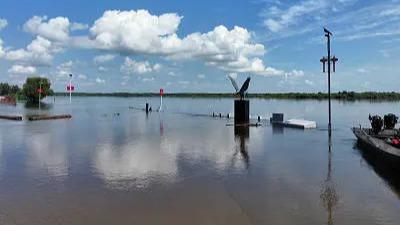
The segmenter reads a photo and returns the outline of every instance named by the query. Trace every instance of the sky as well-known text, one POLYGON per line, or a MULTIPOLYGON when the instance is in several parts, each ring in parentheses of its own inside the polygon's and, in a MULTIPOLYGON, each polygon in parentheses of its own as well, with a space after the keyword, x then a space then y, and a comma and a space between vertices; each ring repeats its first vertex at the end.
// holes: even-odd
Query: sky
POLYGON ((240 85, 249 75, 251 79, 249 92, 327 92, 327 74, 322 72, 321 58, 327 54, 323 27, 327 27, 333 34, 331 42, 332 52, 339 60, 331 79, 332 91, 400 91, 399 73, 400 65, 400 0, 246 0, 181 1, 175 0, 115 0, 111 1, 41 0, 0 0, 0 81, 22 85, 27 77, 40 76, 49 78, 54 90, 59 92, 66 91, 70 73, 77 92, 157 92, 161 87, 167 92, 234 92, 227 75, 235 77, 240 85))

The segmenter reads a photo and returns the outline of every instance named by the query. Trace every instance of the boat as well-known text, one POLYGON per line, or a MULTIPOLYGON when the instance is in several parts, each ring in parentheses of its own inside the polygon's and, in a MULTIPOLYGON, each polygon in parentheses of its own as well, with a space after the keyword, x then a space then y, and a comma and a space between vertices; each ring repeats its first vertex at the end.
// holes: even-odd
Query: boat
POLYGON ((13 98, 9 96, 0 96, 0 104, 8 105, 12 105, 15 106, 16 104, 16 100, 13 98))
POLYGON ((370 117, 371 124, 372 128, 353 127, 352 130, 355 136, 357 137, 358 143, 363 149, 375 154, 379 157, 378 160, 385 160, 388 162, 392 162, 397 165, 400 165, 400 129, 395 129, 395 125, 397 122, 397 117, 393 114, 389 114, 384 116, 384 121, 378 116, 370 117))
MULTIPOLYGON (((394 146, 391 141, 388 140, 391 138, 391 135, 384 135, 380 134, 376 135, 372 132, 372 129, 366 128, 359 128, 353 127, 352 130, 358 141, 362 146, 368 148, 368 150, 371 150, 386 157, 396 159, 400 161, 400 149, 398 146, 394 146)), ((393 132, 395 131, 391 132, 389 133, 395 133, 393 132)), ((398 133, 397 130, 396 133, 398 133)))

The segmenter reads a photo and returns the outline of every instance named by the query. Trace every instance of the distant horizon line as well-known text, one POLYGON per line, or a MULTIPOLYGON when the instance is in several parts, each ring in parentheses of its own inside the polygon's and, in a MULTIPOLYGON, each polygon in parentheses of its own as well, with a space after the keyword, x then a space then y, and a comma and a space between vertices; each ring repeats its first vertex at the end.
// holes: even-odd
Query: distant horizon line
MULTIPOLYGON (((84 91, 78 91, 80 92, 73 91, 72 94, 155 94, 159 95, 159 92, 138 92, 118 91, 114 92, 84 91)), ((262 94, 328 94, 328 92, 323 92, 319 91, 313 92, 289 91, 286 91, 288 92, 253 92, 247 93, 247 95, 262 94)), ((232 92, 166 92, 164 91, 163 95, 176 94, 211 94, 236 95, 236 93, 232 92)), ((351 91, 343 90, 341 91, 331 92, 331 94, 346 93, 354 93, 358 94, 365 93, 378 93, 382 94, 383 93, 390 94, 395 93, 400 94, 400 91, 351 91)), ((69 94, 69 92, 67 91, 54 91, 55 94, 69 94)))
MULTIPOLYGON (((400 92, 375 92, 371 91, 367 92, 339 91, 341 92, 331 92, 331 99, 346 100, 381 100, 400 101, 400 92)), ((328 99, 329 97, 328 93, 324 92, 287 92, 285 93, 249 93, 245 96, 248 98, 279 99, 328 99)), ((114 92, 110 93, 102 92, 73 92, 73 96, 89 96, 97 97, 95 96, 114 97, 156 97, 160 95, 159 93, 155 92, 114 92)), ((238 95, 235 93, 215 93, 209 92, 205 93, 197 92, 178 92, 174 93, 164 93, 163 96, 168 97, 200 98, 233 98, 238 95)), ((69 95, 69 92, 55 92, 54 95, 59 96, 69 95)))

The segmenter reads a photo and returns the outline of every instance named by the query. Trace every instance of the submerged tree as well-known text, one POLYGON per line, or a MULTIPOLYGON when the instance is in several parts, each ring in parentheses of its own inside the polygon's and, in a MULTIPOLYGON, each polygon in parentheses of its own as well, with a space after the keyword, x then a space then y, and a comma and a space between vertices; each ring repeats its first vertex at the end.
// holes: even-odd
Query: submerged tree
POLYGON ((35 77, 29 77, 31 78, 27 78, 26 82, 23 86, 23 87, 22 91, 26 98, 29 103, 37 103, 39 102, 39 98, 40 96, 40 100, 44 98, 49 95, 53 95, 53 91, 50 88, 51 84, 47 78, 35 77))

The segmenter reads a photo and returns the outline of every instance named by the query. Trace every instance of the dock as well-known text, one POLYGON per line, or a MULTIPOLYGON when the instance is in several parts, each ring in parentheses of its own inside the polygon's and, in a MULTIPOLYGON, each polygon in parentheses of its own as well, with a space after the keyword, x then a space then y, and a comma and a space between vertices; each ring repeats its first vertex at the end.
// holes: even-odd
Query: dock
POLYGON ((23 117, 22 116, 12 115, 0 115, 0 119, 11 120, 18 121, 22 121, 23 117))
POLYGON ((64 119, 70 119, 73 117, 69 114, 63 114, 61 115, 35 115, 27 116, 27 119, 30 121, 47 120, 51 120, 64 119))
POLYGON ((313 121, 298 119, 291 119, 284 121, 282 125, 286 127, 296 128, 305 129, 312 129, 316 128, 316 123, 317 122, 313 121))
POLYGON ((279 126, 294 128, 305 129, 313 129, 317 127, 316 122, 302 119, 295 119, 283 120, 284 116, 283 113, 273 113, 273 115, 270 119, 270 122, 272 125, 279 126))

